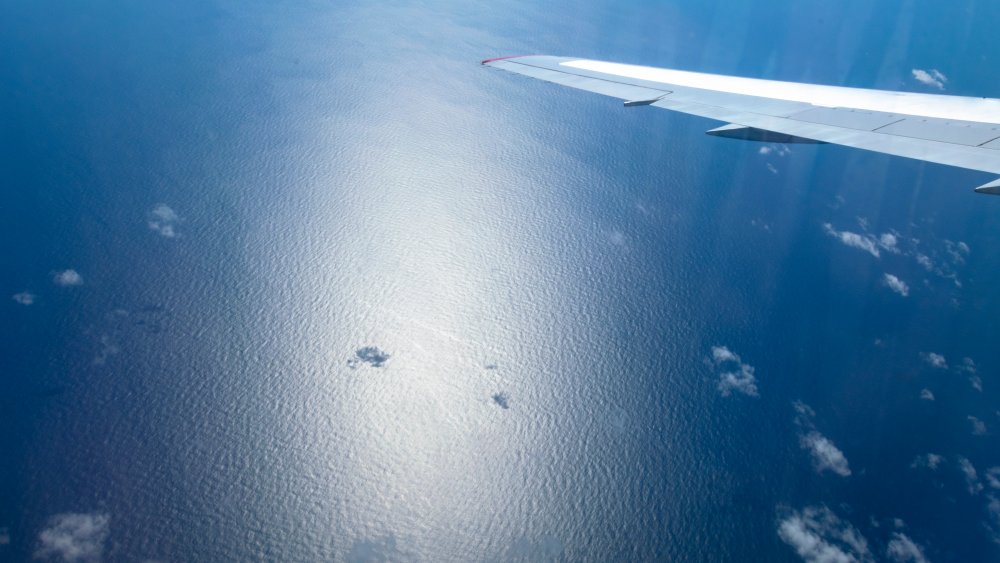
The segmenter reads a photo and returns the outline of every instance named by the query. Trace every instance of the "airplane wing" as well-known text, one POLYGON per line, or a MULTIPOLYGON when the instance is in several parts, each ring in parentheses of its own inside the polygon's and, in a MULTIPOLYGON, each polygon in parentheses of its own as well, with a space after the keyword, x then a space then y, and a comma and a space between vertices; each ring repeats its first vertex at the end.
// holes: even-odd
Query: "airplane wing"
MULTIPOLYGON (((555 56, 530 55, 487 59, 481 64, 539 79, 621 99, 626 107, 649 106, 668 109, 726 122, 724 126, 706 131, 711 135, 740 139, 784 143, 831 143, 969 169, 1000 174, 1000 99, 895 92, 718 75, 555 56)), ((1000 195, 1000 178, 977 188, 976 192, 1000 195)))

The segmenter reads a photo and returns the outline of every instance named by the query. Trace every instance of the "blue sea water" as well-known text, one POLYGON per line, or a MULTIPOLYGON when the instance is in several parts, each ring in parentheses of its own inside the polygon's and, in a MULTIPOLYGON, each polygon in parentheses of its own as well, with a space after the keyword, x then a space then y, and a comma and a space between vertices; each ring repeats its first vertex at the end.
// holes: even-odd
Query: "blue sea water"
POLYGON ((433 3, 12 1, 0 5, 0 236, 6 252, 0 284, 0 560, 215 561, 543 561, 820 561, 808 541, 858 560, 904 560, 904 539, 933 561, 987 561, 1000 559, 1000 395, 997 344, 1000 199, 973 195, 970 188, 992 179, 977 173, 836 147, 759 145, 704 136, 716 122, 647 108, 625 109, 612 100, 482 68, 480 58, 534 52, 787 80, 916 91, 938 91, 913 79, 912 69, 939 69, 947 94, 997 97, 996 3, 754 1, 433 3))

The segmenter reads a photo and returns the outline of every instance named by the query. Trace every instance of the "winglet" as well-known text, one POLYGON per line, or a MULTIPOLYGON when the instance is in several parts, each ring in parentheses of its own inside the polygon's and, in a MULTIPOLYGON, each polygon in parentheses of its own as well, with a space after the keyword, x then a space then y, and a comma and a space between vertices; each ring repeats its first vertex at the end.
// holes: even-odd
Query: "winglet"
POLYGON ((991 182, 978 187, 974 189, 975 192, 984 194, 995 195, 1000 195, 1000 178, 991 182))
POLYGON ((512 56, 506 56, 486 59, 481 61, 481 65, 485 65, 494 62, 504 60, 517 58, 531 56, 537 56, 535 55, 516 55, 512 56))

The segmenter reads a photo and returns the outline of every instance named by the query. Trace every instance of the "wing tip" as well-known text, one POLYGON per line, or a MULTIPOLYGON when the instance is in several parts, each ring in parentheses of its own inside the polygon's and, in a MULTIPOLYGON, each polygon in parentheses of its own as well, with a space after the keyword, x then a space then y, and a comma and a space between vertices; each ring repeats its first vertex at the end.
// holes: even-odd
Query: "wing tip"
POLYGON ((519 55, 505 56, 486 59, 481 61, 480 65, 486 65, 494 62, 499 61, 517 58, 533 56, 538 56, 533 54, 528 54, 526 55, 519 55))

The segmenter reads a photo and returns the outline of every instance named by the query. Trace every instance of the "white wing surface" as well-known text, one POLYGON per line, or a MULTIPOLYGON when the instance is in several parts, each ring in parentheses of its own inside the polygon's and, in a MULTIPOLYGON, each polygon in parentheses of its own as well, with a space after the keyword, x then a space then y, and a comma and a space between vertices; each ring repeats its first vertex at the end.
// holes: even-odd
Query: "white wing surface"
MULTIPOLYGON (((726 122, 724 126, 707 131, 712 135, 741 139, 784 143, 795 142, 831 143, 964 168, 1000 174, 1000 99, 895 92, 727 76, 563 57, 528 55, 484 60, 482 64, 531 77, 624 100, 626 106, 650 106, 668 109, 726 122)), ((975 189, 982 193, 1000 194, 999 179, 975 189)))

